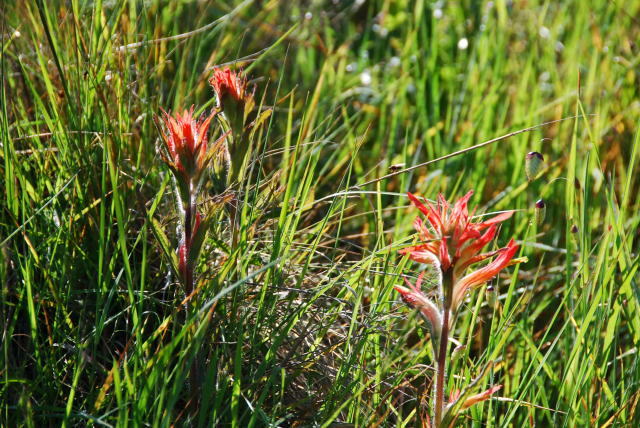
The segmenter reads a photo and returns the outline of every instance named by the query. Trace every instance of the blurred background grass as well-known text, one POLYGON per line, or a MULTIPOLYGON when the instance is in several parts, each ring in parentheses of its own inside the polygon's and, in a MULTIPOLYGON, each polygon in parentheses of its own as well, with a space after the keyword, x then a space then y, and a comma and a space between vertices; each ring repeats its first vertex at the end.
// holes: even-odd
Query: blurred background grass
POLYGON ((452 198, 474 188, 479 212, 518 209, 512 221, 503 226, 499 245, 516 236, 530 262, 493 284, 500 290, 500 307, 487 307, 483 290, 472 295, 455 336, 468 346, 448 389, 462 388, 488 360, 498 361, 485 382, 505 384, 499 397, 466 413, 464 426, 634 426, 638 423, 640 326, 638 276, 638 160, 640 3, 633 1, 243 1, 81 1, 9 0, 0 5, 2 44, 0 241, 2 249, 2 351, 0 355, 0 420, 4 425, 205 426, 413 426, 428 404, 431 359, 423 324, 399 303, 392 289, 402 273, 414 277, 419 267, 402 262, 395 250, 410 241, 415 210, 407 209, 406 190, 434 199, 439 191, 452 198), (251 174, 238 188, 246 200, 239 248, 228 248, 227 225, 223 219, 215 226, 204 258, 194 313, 185 319, 179 303, 183 297, 154 233, 153 220, 164 227, 172 240, 177 220, 168 175, 156 152, 157 131, 152 119, 160 110, 213 105, 207 81, 213 67, 223 64, 244 68, 258 87, 257 98, 274 112, 265 131, 256 137, 251 174), (204 361, 203 391, 196 413, 185 410, 191 399, 186 375, 195 358, 204 361), (376 179, 524 128, 569 118, 381 180, 376 179), (528 183, 523 167, 527 151, 542 152, 547 167, 542 178, 528 183), (544 222, 535 223, 533 205, 541 197, 547 206, 544 222))

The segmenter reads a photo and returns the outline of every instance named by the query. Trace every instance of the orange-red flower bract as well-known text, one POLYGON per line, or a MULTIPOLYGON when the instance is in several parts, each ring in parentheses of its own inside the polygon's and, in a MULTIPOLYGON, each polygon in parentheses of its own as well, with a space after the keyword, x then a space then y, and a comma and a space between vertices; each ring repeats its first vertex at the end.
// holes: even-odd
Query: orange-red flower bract
POLYGON ((163 154, 165 161, 176 173, 182 175, 186 178, 198 176, 206 166, 208 159, 208 130, 211 120, 215 114, 204 117, 204 115, 197 119, 193 117, 194 107, 189 110, 185 110, 182 114, 177 113, 173 116, 164 111, 160 120, 166 129, 161 129, 162 136, 168 156, 163 154))
POLYGON ((421 314, 429 323, 434 339, 438 340, 441 332, 442 323, 441 314, 436 304, 423 293, 421 287, 424 275, 423 271, 418 277, 415 285, 410 283, 405 277, 406 287, 398 285, 394 287, 400 294, 404 302, 410 307, 418 310, 421 314))
POLYGON ((451 206, 440 193, 438 200, 436 207, 427 201, 426 205, 419 201, 417 197, 410 193, 408 195, 412 203, 423 213, 427 220, 427 225, 420 217, 415 220, 414 225, 423 243, 401 250, 401 254, 408 254, 412 260, 433 265, 440 270, 443 276, 449 279, 449 284, 443 284, 443 287, 452 287, 448 290, 443 290, 445 295, 452 296, 448 306, 454 310, 458 307, 467 291, 484 283, 496 276, 505 267, 520 260, 512 260, 518 247, 513 240, 505 247, 494 251, 482 253, 483 248, 497 236, 498 224, 512 216, 513 211, 505 212, 484 221, 474 221, 473 216, 469 213, 467 204, 474 191, 470 191, 451 206), (464 276, 466 271, 471 265, 498 255, 492 262, 480 269, 464 276))
POLYGON ((243 104, 251 103, 251 109, 253 106, 253 92, 249 93, 246 76, 241 73, 237 73, 227 67, 223 68, 218 68, 214 69, 213 76, 208 80, 215 92, 217 100, 218 107, 225 109, 226 101, 231 100, 243 104))

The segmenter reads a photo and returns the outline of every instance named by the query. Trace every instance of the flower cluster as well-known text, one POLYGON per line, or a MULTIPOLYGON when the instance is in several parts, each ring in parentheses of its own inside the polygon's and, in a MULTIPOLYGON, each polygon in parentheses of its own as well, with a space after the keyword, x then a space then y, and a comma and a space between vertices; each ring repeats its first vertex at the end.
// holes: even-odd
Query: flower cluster
POLYGON ((218 151, 224 136, 211 145, 209 141, 208 130, 215 113, 204 115, 199 118, 194 118, 194 106, 189 110, 185 110, 182 114, 178 113, 173 116, 166 112, 156 120, 161 132, 163 147, 160 152, 163 159, 173 174, 176 187, 179 198, 178 202, 182 216, 182 227, 183 231, 178 249, 178 271, 186 291, 189 295, 193 290, 193 268, 206 234, 207 227, 201 227, 203 222, 202 217, 196 208, 196 199, 203 178, 209 164, 218 151))
MULTIPOLYGON (((246 78, 241 74, 227 69, 215 70, 211 82, 216 96, 217 108, 213 112, 196 117, 195 107, 173 114, 163 111, 161 116, 154 117, 161 135, 160 155, 173 175, 180 217, 179 242, 175 255, 168 246, 168 238, 152 220, 153 230, 164 249, 171 257, 172 265, 184 289, 188 301, 197 295, 197 280, 195 276, 197 263, 207 235, 209 227, 221 207, 226 206, 231 227, 231 248, 238 247, 238 212, 234 203, 227 204, 234 196, 231 186, 239 181, 244 164, 249 157, 251 135, 244 132, 252 125, 245 122, 254 105, 253 94, 248 92, 246 78), (211 190, 215 194, 204 203, 200 196, 201 186, 206 177, 213 179, 207 193, 211 197, 211 190), (214 118, 219 126, 214 133, 218 135, 217 140, 210 142, 210 127, 214 118)), ((201 360, 197 357, 190 368, 189 383, 194 399, 192 403, 197 403, 199 395, 200 371, 201 360)), ((190 305, 186 304, 185 309, 188 317, 190 310, 190 305)))
MULTIPOLYGON (((445 304, 448 309, 454 312, 458 309, 467 291, 474 289, 492 279, 502 270, 511 264, 518 247, 513 239, 504 247, 494 251, 481 252, 496 236, 499 224, 513 215, 512 211, 502 213, 488 220, 475 222, 469 213, 467 203, 474 192, 470 191, 452 206, 440 194, 436 208, 429 201, 425 206, 414 194, 408 194, 410 200, 426 217, 428 225, 419 217, 413 223, 423 244, 403 249, 399 252, 417 262, 429 264, 435 267, 439 272, 442 283, 445 304), (497 256, 492 262, 479 269, 464 275, 470 266, 495 256, 497 256)), ((399 293, 406 295, 408 290, 403 287, 398 287, 399 293)))
MULTIPOLYGON (((235 128, 228 118, 235 117, 239 108, 243 118, 254 108, 253 93, 248 91, 246 77, 225 67, 224 71, 216 68, 210 81, 215 92, 218 108, 212 112, 195 117, 195 106, 180 113, 171 114, 163 111, 161 116, 156 117, 156 122, 161 134, 161 156, 165 163, 173 174, 181 217, 181 234, 177 252, 177 271, 188 295, 192 293, 194 288, 194 268, 206 236, 209 224, 220 204, 212 204, 209 210, 202 216, 197 203, 201 185, 205 177, 213 176, 215 190, 224 203, 229 184, 229 171, 242 169, 242 165, 232 165, 242 163, 248 156, 248 143, 243 141, 249 139, 235 128), (209 138, 209 131, 214 117, 220 126, 218 139, 212 142, 209 138), (229 155, 229 145, 233 140, 243 153, 235 159, 229 155), (223 183, 216 187, 216 183, 223 183)), ((245 122, 239 122, 242 130, 245 122)))
POLYGON ((185 110, 182 114, 177 113, 173 116, 164 111, 161 117, 157 119, 164 145, 161 155, 175 177, 181 198, 186 202, 189 195, 199 187, 205 170, 216 153, 216 149, 222 140, 218 141, 217 144, 209 145, 208 132, 211 121, 216 114, 204 115, 198 119, 194 118, 194 106, 189 110, 185 110))
POLYGON ((490 390, 471 396, 467 394, 457 394, 448 404, 444 402, 444 378, 446 370, 449 335, 453 328, 457 313, 468 291, 475 289, 495 277, 508 266, 524 261, 526 259, 513 259, 518 248, 512 238, 506 246, 496 250, 484 251, 485 247, 496 239, 499 224, 512 216, 512 211, 504 212, 484 221, 478 220, 468 209, 468 202, 473 193, 472 190, 452 205, 440 194, 435 207, 431 202, 422 203, 415 195, 408 193, 409 198, 425 217, 426 221, 419 217, 413 222, 421 243, 399 251, 414 261, 430 265, 436 273, 439 280, 436 301, 430 299, 422 290, 423 273, 414 285, 405 280, 407 286, 395 286, 407 305, 419 311, 425 318, 430 328, 434 356, 437 358, 434 412, 434 426, 449 426, 455 418, 457 411, 464 409, 477 402, 488 399, 499 387, 494 386, 490 390), (473 265, 492 259, 488 263, 477 269, 468 272, 473 265))

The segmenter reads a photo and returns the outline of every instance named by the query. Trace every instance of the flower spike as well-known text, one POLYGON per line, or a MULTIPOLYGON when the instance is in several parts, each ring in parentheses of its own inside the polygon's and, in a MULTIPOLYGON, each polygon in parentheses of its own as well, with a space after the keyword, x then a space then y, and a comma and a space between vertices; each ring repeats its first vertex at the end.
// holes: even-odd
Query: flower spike
POLYGON ((518 248, 512 242, 506 249, 482 253, 483 248, 496 237, 499 223, 513 216, 513 211, 503 212, 485 221, 475 221, 468 208, 468 203, 474 191, 470 191, 453 204, 448 203, 442 194, 438 195, 437 207, 428 202, 426 206, 412 193, 407 194, 410 200, 427 219, 430 228, 418 217, 414 222, 414 226, 420 238, 425 241, 418 245, 400 250, 400 254, 409 256, 414 261, 437 266, 444 278, 448 278, 448 296, 456 296, 447 305, 452 311, 456 311, 465 292, 493 277, 502 269, 507 266, 518 248), (501 256, 492 263, 481 269, 474 275, 464 277, 465 271, 472 265, 497 255, 501 256))
POLYGON ((206 167, 209 160, 208 153, 208 130, 215 113, 195 119, 193 105, 190 110, 185 110, 182 114, 178 113, 172 116, 164 110, 161 117, 156 117, 156 122, 160 128, 165 150, 161 154, 165 162, 171 169, 178 180, 187 180, 197 181, 206 167))
POLYGON ((526 261, 526 258, 514 258, 519 247, 512 238, 505 247, 491 251, 484 250, 498 236, 499 224, 512 216, 514 211, 506 211, 486 220, 477 220, 474 209, 469 213, 468 203, 474 192, 470 191, 454 203, 449 203, 442 194, 438 195, 436 204, 422 202, 414 194, 408 193, 409 200, 425 217, 426 221, 418 217, 413 223, 420 241, 417 245, 401 249, 400 253, 414 261, 430 265, 439 278, 436 303, 426 297, 420 288, 424 273, 420 274, 415 286, 405 280, 407 287, 395 286, 405 303, 412 308, 418 309, 429 322, 435 363, 432 425, 437 428, 448 428, 453 426, 459 413, 477 403, 488 399, 502 387, 498 385, 471 396, 471 388, 477 386, 486 370, 464 390, 450 393, 448 404, 445 395, 447 364, 452 357, 449 352, 449 342, 459 309, 467 292, 476 288, 495 277, 508 266, 526 261), (467 273, 475 265, 488 259, 484 266, 467 273))

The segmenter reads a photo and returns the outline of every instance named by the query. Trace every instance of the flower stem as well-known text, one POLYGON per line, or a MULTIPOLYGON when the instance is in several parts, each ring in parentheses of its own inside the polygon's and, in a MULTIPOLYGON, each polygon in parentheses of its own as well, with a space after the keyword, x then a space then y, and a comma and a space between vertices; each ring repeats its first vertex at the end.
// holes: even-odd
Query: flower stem
POLYGON ((445 407, 445 388, 448 351, 448 339, 450 332, 450 321, 453 292, 454 276, 453 269, 448 269, 442 272, 441 280, 442 306, 443 310, 442 325, 439 343, 439 348, 436 355, 436 374, 435 397, 434 421, 435 427, 441 428, 445 407))
MULTIPOLYGON (((194 287, 194 281, 193 274, 194 268, 192 265, 192 257, 191 253, 192 249, 193 231, 193 220, 196 214, 194 201, 194 196, 190 185, 190 190, 187 201, 184 201, 184 207, 185 221, 184 230, 185 262, 185 269, 183 281, 184 281, 185 293, 187 297, 192 294, 194 287)), ((194 405, 197 403, 197 397, 199 373, 199 359, 197 354, 190 368, 189 372, 190 388, 194 405)), ((187 301, 185 309, 186 318, 188 322, 190 312, 190 305, 187 301)))
POLYGON ((437 356, 436 371, 435 402, 435 410, 434 421, 436 427, 440 427, 443 415, 445 403, 444 400, 444 389, 446 370, 447 353, 449 329, 449 310, 445 308, 441 335, 439 345, 439 351, 437 356))
POLYGON ((191 200, 193 196, 189 195, 189 200, 184 206, 185 216, 184 241, 186 257, 184 284, 186 296, 189 296, 193 290, 193 270, 190 262, 191 256, 192 224, 193 214, 193 206, 191 200))

